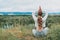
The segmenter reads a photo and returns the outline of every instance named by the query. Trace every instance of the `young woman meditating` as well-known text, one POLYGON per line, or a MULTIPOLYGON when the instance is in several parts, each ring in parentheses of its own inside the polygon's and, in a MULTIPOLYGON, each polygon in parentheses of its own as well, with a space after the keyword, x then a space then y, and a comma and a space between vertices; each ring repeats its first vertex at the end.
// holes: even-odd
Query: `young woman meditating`
POLYGON ((39 9, 37 12, 33 12, 32 15, 33 18, 35 23, 35 29, 32 30, 33 35, 37 37, 47 35, 48 31, 48 27, 45 26, 46 20, 48 16, 48 13, 42 11, 40 6, 39 9), (38 16, 36 18, 35 13, 38 13, 38 16), (45 14, 45 16, 43 18, 42 15, 44 12, 45 14))

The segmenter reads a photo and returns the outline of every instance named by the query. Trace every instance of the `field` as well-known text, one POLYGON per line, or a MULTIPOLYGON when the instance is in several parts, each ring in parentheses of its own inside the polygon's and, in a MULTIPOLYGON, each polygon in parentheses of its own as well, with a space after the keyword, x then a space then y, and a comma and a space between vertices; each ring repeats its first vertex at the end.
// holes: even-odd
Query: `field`
POLYGON ((34 27, 34 22, 31 16, 0 16, 0 40, 60 40, 60 14, 59 16, 55 15, 54 16, 50 16, 48 17, 46 26, 49 27, 49 32, 47 36, 43 37, 38 37, 38 38, 33 36, 32 31, 32 30, 34 27), (3 26, 7 24, 12 25, 14 26, 12 28, 11 26, 9 27, 10 26, 6 27, 3 26))

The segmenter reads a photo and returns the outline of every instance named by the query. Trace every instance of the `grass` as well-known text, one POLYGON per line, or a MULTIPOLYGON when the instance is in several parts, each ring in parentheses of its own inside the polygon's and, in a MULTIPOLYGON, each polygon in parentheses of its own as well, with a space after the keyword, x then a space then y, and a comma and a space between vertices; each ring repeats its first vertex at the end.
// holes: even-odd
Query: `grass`
POLYGON ((59 40, 60 36, 60 24, 52 24, 52 25, 47 36, 45 37, 37 38, 33 36, 31 30, 32 32, 33 25, 31 24, 29 25, 19 27, 21 28, 17 27, 15 29, 15 27, 11 29, 0 29, 0 40, 59 40), (14 31, 15 31, 16 34, 14 34, 14 31), (21 32, 20 34, 19 32, 20 30, 21 32), (20 36, 22 37, 17 37, 20 36), (13 34, 11 34, 12 32, 13 34), (17 35, 18 34, 20 35, 17 35), (14 35, 15 35, 15 36, 14 37, 14 35), (16 32, 16 31, 17 31, 17 32, 16 32))
MULTIPOLYGON (((49 33, 47 34, 47 36, 44 37, 40 37, 38 38, 33 36, 33 34, 32 34, 32 29, 34 28, 34 24, 31 24, 31 23, 35 23, 33 21, 31 21, 32 20, 31 17, 29 16, 29 20, 28 17, 26 18, 26 15, 25 18, 27 19, 23 22, 23 21, 21 21, 21 23, 26 25, 20 25, 19 24, 16 27, 13 27, 11 29, 2 29, 2 27, 0 27, 0 40, 60 40, 60 16, 58 17, 56 16, 54 17, 52 16, 52 17, 50 17, 47 19, 48 21, 47 22, 48 22, 48 25, 47 25, 49 27, 50 30, 49 30, 49 33), (27 22, 27 24, 25 22, 27 22), (28 24, 29 22, 30 24, 28 24), (26 20, 28 20, 26 21, 26 20), (59 20, 57 21, 57 20, 59 20), (31 23, 30 22, 31 21, 31 23), (28 25, 27 24, 28 24, 28 25)), ((21 19, 20 20, 23 20, 24 19, 24 17, 21 16, 21 19)), ((17 21, 14 19, 14 24, 17 21)), ((13 20, 9 20, 8 22, 13 21, 13 20)), ((2 17, 5 20, 3 16, 2 17)), ((3 22, 0 21, 1 23, 0 24, 3 22)), ((12 18, 13 19, 15 16, 12 18)), ((11 17, 10 16, 8 18, 11 17)), ((19 18, 18 19, 20 18, 18 15, 19 18)), ((7 18, 6 19, 8 20, 7 18)), ((17 22, 18 23, 18 21, 17 22)), ((17 18, 17 17, 16 17, 17 18)), ((2 19, 1 19, 2 20, 2 19)))

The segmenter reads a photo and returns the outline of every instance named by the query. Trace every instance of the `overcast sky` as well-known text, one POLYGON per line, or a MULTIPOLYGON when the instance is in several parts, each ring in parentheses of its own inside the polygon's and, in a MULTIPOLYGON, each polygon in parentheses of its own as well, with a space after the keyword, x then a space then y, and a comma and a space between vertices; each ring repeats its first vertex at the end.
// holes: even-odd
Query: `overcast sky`
POLYGON ((42 10, 47 10, 49 12, 56 12, 56 11, 60 12, 60 0, 0 0, 0 12, 3 11, 3 12, 8 11, 6 12, 11 11, 9 12, 18 11, 34 11, 38 10, 39 4, 42 8, 42 10))

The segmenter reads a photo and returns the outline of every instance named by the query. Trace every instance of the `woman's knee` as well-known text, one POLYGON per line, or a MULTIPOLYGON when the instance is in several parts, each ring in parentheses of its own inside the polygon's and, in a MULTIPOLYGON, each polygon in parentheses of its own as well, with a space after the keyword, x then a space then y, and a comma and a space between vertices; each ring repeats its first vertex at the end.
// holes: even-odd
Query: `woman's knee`
POLYGON ((36 29, 33 29, 32 32, 35 37, 37 36, 37 32, 38 33, 36 29))
POLYGON ((36 32, 35 28, 34 30, 33 28, 32 33, 35 34, 36 32))
POLYGON ((45 36, 46 34, 47 36, 49 28, 47 26, 43 31, 45 36))

